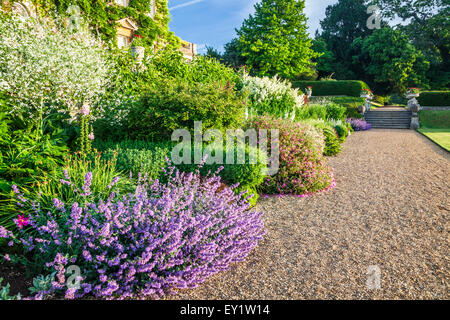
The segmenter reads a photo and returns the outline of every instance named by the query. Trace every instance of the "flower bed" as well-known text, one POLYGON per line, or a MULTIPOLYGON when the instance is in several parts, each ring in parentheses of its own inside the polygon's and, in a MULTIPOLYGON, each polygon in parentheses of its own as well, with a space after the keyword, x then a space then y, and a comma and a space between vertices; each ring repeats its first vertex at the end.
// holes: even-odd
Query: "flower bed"
POLYGON ((247 126, 258 129, 279 129, 279 146, 280 152, 279 156, 280 166, 278 173, 274 176, 266 178, 264 182, 260 187, 264 193, 268 194, 287 195, 305 195, 329 188, 332 184, 333 180, 333 174, 331 169, 326 164, 323 157, 323 153, 325 148, 325 138, 322 132, 309 124, 294 123, 294 122, 287 120, 274 119, 269 117, 257 117, 248 122, 247 126))
MULTIPOLYGON (((264 231, 261 213, 247 210, 250 205, 230 188, 222 186, 219 178, 213 175, 204 180, 197 174, 180 173, 172 168, 167 174, 170 181, 166 184, 141 178, 135 192, 121 197, 112 192, 107 200, 96 203, 64 203, 56 198, 51 212, 42 211, 38 205, 26 199, 17 191, 21 206, 32 205, 35 209, 21 229, 20 236, 14 236, 4 228, 0 227, 0 237, 13 238, 12 242, 23 246, 28 252, 28 256, 4 256, 9 260, 23 263, 31 270, 37 271, 50 279, 56 274, 56 278, 38 291, 35 298, 41 298, 49 295, 69 299, 92 295, 98 298, 160 297, 177 289, 195 287, 213 274, 228 269, 231 263, 243 260, 262 238, 264 231), (65 273, 75 267, 80 269, 80 287, 67 284, 65 273)), ((88 173, 81 189, 86 196, 90 191, 90 173, 88 173)))
POLYGON ((356 119, 350 118, 346 120, 346 121, 351 124, 353 130, 356 131, 361 131, 370 130, 372 127, 372 125, 364 120, 360 119, 356 119))

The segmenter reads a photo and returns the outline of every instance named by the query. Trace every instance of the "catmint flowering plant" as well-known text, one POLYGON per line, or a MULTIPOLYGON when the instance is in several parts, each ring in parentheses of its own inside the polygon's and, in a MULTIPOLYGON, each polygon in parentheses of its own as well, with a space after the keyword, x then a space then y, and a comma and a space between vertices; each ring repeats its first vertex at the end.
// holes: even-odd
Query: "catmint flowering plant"
MULTIPOLYGON (((28 252, 22 259, 39 269, 40 274, 56 273, 50 289, 36 294, 36 299, 49 295, 70 299, 91 296, 108 299, 143 298, 158 298, 177 289, 196 287, 211 275, 229 268, 232 263, 242 261, 257 245, 264 235, 264 227, 261 219, 262 213, 250 210, 248 202, 242 199, 242 195, 236 195, 231 187, 224 188, 218 176, 200 177, 199 172, 186 174, 170 167, 166 173, 168 182, 164 184, 159 181, 140 176, 138 185, 133 193, 121 195, 112 192, 106 201, 95 203, 62 203, 56 199, 52 210, 43 212, 38 208, 29 216, 29 227, 37 232, 14 236, 9 232, 0 228, 0 237, 14 237, 13 241, 20 242, 28 252), (70 265, 78 265, 81 271, 79 288, 66 287, 66 271, 70 265)), ((79 188, 89 194, 90 173, 86 173, 85 184, 79 188)))
POLYGON ((372 125, 364 120, 360 119, 356 119, 350 118, 346 120, 351 126, 354 131, 363 131, 370 130, 372 127, 372 125))

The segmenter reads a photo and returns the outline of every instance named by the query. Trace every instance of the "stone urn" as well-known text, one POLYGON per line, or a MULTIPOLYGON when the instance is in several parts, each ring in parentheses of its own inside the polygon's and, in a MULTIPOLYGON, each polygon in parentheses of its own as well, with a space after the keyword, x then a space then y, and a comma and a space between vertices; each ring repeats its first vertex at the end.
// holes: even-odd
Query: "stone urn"
POLYGON ((362 105, 358 106, 358 112, 362 114, 364 114, 366 110, 366 107, 362 105))
POLYGON ((371 108, 371 101, 373 98, 372 94, 364 93, 360 95, 360 97, 365 99, 365 111, 363 112, 369 111, 371 108))
POLYGON ((416 98, 418 98, 420 95, 420 93, 407 93, 406 95, 406 99, 409 100, 416 98))
POLYGON ((141 62, 145 56, 145 47, 137 46, 132 46, 131 48, 132 54, 135 60, 139 62, 141 62))
POLYGON ((312 88, 308 88, 310 87, 306 88, 305 92, 308 98, 311 98, 312 94, 312 88))

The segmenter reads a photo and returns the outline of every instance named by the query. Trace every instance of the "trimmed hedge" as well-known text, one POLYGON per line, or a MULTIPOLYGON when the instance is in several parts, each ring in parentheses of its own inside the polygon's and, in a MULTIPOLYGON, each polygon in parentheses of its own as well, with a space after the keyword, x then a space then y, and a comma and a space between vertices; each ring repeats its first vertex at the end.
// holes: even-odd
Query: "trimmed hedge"
POLYGON ((450 91, 423 91, 417 100, 421 106, 450 106, 450 91))
POLYGON ((450 128, 450 110, 421 110, 420 112, 419 110, 419 115, 420 127, 423 128, 450 128))
POLYGON ((303 90, 308 86, 312 86, 312 92, 313 96, 346 96, 359 97, 362 89, 368 89, 369 87, 365 82, 357 80, 329 80, 325 81, 297 81, 293 82, 293 87, 303 90))

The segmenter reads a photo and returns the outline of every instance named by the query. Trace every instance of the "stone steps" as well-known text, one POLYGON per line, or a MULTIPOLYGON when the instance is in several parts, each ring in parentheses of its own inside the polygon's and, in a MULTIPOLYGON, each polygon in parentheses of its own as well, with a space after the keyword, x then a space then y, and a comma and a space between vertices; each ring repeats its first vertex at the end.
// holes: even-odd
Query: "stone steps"
POLYGON ((384 111, 378 110, 376 111, 369 111, 365 113, 364 118, 367 122, 371 124, 373 128, 401 129, 406 129, 410 128, 411 118, 411 111, 394 111, 388 110, 384 111))

